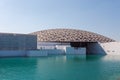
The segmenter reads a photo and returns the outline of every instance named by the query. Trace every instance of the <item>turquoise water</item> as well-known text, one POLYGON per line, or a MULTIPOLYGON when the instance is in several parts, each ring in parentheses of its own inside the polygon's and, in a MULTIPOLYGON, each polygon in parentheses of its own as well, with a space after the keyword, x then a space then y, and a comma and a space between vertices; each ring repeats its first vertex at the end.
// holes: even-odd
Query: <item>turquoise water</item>
POLYGON ((120 80, 120 56, 93 56, 95 55, 87 56, 81 56, 75 55, 77 56, 70 55, 72 56, 51 56, 47 57, 31 58, 0 58, 0 80, 120 80))

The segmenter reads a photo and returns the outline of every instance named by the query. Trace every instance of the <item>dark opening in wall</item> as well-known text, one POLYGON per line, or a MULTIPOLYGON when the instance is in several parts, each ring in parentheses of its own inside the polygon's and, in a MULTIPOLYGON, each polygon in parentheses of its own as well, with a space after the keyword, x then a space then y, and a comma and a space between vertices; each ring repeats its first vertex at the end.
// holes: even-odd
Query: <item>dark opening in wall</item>
POLYGON ((86 48, 86 55, 97 54, 99 53, 104 54, 105 53, 101 46, 97 43, 99 42, 70 42, 71 47, 73 47, 77 49, 78 48, 83 48, 81 47, 86 48))
POLYGON ((71 47, 76 47, 74 48, 82 47, 86 47, 87 43, 86 45, 86 42, 70 42, 71 47))

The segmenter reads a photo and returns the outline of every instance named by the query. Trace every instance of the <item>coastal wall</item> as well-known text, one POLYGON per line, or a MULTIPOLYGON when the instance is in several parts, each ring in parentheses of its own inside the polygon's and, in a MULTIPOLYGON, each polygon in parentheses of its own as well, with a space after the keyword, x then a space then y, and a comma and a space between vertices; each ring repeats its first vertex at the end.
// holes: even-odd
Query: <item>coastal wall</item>
POLYGON ((110 42, 106 43, 102 43, 100 44, 102 48, 103 48, 106 53, 106 54, 111 55, 120 55, 120 42, 110 42))
POLYGON ((84 48, 76 48, 78 49, 70 47, 66 47, 66 49, 65 50, 59 49, 51 49, 37 50, 1 50, 0 53, 0 57, 37 57, 42 56, 55 55, 64 55, 77 54, 84 54, 85 56, 86 52, 86 49, 84 48))
POLYGON ((47 55, 51 55, 64 54, 68 54, 66 55, 73 54, 86 54, 86 49, 84 48, 79 47, 81 48, 75 48, 70 46, 70 43, 61 43, 57 42, 59 43, 55 42, 38 42, 37 48, 41 50, 42 51, 46 50, 45 51, 49 54, 47 55))
POLYGON ((26 56, 26 51, 24 50, 1 50, 0 53, 0 57, 19 57, 26 56))
POLYGON ((105 55, 120 55, 120 42, 109 42, 105 43, 90 43, 87 47, 87 54, 97 54, 102 55, 100 54, 105 55))
POLYGON ((29 50, 31 51, 27 51, 26 55, 29 57, 35 57, 44 56, 48 56, 48 55, 47 51, 43 50, 39 51, 40 50, 29 50))
POLYGON ((0 57, 37 57, 42 56, 55 55, 62 55, 66 53, 62 50, 53 49, 55 50, 50 49, 52 50, 49 49, 47 50, 26 50, 28 51, 24 50, 1 50, 0 53, 0 57))
POLYGON ((61 43, 57 42, 59 43, 55 42, 37 42, 37 49, 57 49, 55 48, 59 49, 61 46, 63 48, 64 45, 65 47, 70 45, 70 43, 61 43))
POLYGON ((106 43, 88 43, 85 49, 84 47, 82 48, 83 47, 79 48, 69 47, 67 45, 66 49, 65 46, 60 46, 59 48, 61 49, 49 49, 33 50, 0 50, 0 57, 17 57, 15 56, 22 57, 26 57, 24 56, 29 57, 34 57, 41 56, 56 55, 65 55, 76 54, 80 54, 85 55, 92 54, 97 55, 95 54, 100 55, 107 55, 105 54, 112 55, 120 55, 120 42, 110 42, 106 43))
POLYGON ((64 50, 52 49, 46 49, 42 50, 33 50, 27 51, 27 56, 32 56, 30 57, 34 56, 32 57, 37 56, 42 56, 55 55, 61 55, 65 54, 65 51, 64 50))

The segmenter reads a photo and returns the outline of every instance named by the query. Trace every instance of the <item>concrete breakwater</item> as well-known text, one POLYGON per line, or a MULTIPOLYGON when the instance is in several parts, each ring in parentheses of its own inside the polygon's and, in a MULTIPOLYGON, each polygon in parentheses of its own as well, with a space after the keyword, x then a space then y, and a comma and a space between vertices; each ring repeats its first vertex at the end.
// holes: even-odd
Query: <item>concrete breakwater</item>
POLYGON ((37 57, 42 56, 55 55, 63 55, 76 54, 80 54, 85 55, 86 53, 86 49, 84 48, 80 48, 76 49, 68 47, 69 48, 64 49, 66 50, 58 49, 51 49, 37 50, 1 50, 0 53, 0 57, 37 57))

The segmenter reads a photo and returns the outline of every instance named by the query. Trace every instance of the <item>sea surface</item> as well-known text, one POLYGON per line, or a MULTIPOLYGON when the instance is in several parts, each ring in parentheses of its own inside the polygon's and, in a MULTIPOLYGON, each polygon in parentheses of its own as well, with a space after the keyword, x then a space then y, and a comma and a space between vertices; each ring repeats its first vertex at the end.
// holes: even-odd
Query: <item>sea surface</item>
POLYGON ((71 55, 67 56, 56 56, 40 57, 34 58, 36 57, 30 58, 26 57, 6 58, 0 58, 0 80, 120 80, 120 56, 116 55, 115 56, 111 55, 102 56, 94 55, 89 55, 85 56, 79 55, 71 55))

